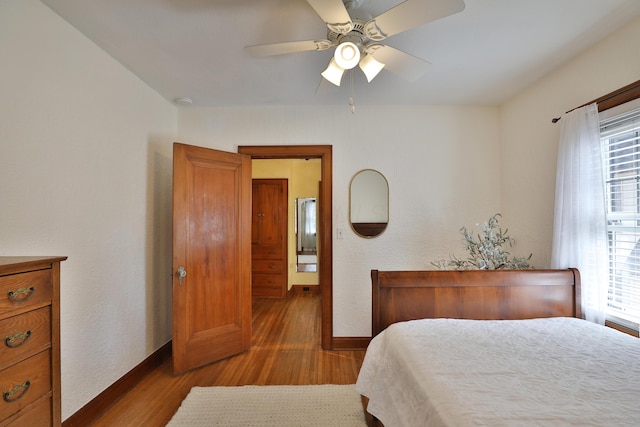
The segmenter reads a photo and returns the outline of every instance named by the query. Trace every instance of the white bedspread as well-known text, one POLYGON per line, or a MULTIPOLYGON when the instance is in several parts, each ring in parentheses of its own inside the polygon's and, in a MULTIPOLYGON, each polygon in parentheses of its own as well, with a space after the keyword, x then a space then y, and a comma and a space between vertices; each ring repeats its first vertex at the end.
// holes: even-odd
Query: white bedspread
POLYGON ((356 385, 358 392, 370 398, 368 410, 388 427, 461 426, 640 426, 640 340, 609 328, 574 318, 549 318, 528 320, 496 321, 441 319, 427 319, 394 324, 373 339, 368 348, 356 385))

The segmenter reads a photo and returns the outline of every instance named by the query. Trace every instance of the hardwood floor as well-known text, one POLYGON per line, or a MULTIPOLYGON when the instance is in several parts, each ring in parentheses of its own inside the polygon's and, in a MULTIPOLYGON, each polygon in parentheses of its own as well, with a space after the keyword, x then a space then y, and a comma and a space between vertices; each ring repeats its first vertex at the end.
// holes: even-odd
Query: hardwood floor
POLYGON ((325 351, 321 349, 320 322, 320 296, 309 293, 299 293, 287 299, 253 298, 253 347, 244 353, 177 376, 173 376, 171 359, 167 360, 110 407, 90 426, 165 426, 193 386, 283 385, 326 384, 355 384, 365 351, 325 351))

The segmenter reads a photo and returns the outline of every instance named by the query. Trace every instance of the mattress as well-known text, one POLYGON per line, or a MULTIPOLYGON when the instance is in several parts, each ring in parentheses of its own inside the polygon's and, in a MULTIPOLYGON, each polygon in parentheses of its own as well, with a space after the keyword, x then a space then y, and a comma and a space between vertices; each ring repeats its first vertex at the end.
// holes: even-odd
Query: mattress
POLYGON ((526 320, 497 320, 426 319, 393 324, 373 339, 368 348, 356 385, 358 392, 369 398, 368 412, 377 417, 386 427, 409 426, 640 426, 640 340, 612 329, 575 318, 547 318, 526 320))

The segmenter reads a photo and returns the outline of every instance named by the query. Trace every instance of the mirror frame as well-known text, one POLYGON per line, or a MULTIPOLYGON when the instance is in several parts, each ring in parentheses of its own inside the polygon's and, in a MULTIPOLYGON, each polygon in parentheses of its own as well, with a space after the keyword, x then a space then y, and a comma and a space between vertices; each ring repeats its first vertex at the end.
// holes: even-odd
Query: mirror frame
MULTIPOLYGON (((380 236, 387 229, 389 221, 389 186, 388 181, 382 173, 374 169, 362 169, 354 174, 349 185, 349 224, 356 235, 365 238, 372 238, 380 236), (379 191, 384 193, 379 196, 383 197, 386 205, 386 222, 381 221, 361 222, 353 222, 353 209, 354 199, 353 195, 354 189, 354 181, 365 172, 371 172, 375 173, 381 177, 384 183, 384 188, 376 189, 379 191)), ((370 207, 374 208, 375 200, 370 207)), ((382 204, 378 201, 378 205, 382 204)))
POLYGON ((295 200, 295 210, 294 229, 296 244, 296 273, 316 273, 318 262, 318 217, 317 219, 318 206, 317 197, 297 197, 295 200), (301 211, 304 209, 304 205, 311 201, 314 203, 314 223, 313 246, 312 250, 306 250, 302 244, 304 231, 307 227, 303 222, 303 216, 301 211))

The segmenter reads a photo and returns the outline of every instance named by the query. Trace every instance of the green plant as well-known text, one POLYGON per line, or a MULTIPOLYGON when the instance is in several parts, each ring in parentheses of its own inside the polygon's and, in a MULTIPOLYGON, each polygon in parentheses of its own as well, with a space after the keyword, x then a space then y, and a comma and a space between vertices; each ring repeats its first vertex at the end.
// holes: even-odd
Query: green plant
POLYGON ((467 259, 461 259, 453 256, 448 260, 440 260, 431 264, 439 269, 460 270, 482 269, 486 270, 509 269, 529 269, 533 268, 529 264, 532 254, 525 258, 519 257, 512 257, 505 247, 512 247, 515 240, 508 236, 508 229, 502 230, 499 224, 499 219, 502 215, 498 213, 489 218, 487 222, 483 223, 483 231, 477 234, 477 240, 473 233, 463 226, 460 230, 464 237, 465 247, 468 253, 467 259))

